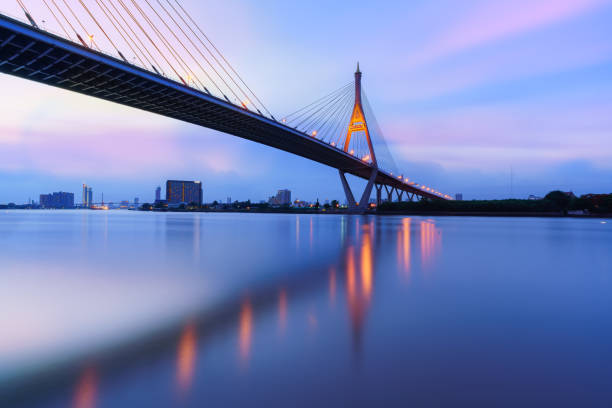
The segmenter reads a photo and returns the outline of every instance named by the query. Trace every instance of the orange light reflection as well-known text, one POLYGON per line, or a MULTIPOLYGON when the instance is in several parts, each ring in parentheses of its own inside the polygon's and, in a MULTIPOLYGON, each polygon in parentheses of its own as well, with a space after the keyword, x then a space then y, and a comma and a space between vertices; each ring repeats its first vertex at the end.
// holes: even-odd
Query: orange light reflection
POLYGON ((245 300, 242 305, 240 314, 239 325, 239 346, 241 358, 246 361, 250 354, 252 335, 253 315, 252 306, 249 300, 245 300))
POLYGON ((287 323, 287 317, 288 307, 287 294, 286 289, 282 288, 279 294, 278 312, 279 324, 280 331, 284 333, 287 323))
POLYGON ((93 368, 89 367, 84 370, 79 379, 76 388, 73 403, 73 408, 95 408, 97 403, 98 381, 97 371, 93 368))
POLYGON ((179 341, 177 353, 177 381, 179 388, 182 392, 188 391, 192 383, 195 370, 196 357, 197 351, 197 338, 196 329, 194 324, 188 324, 184 328, 179 341))

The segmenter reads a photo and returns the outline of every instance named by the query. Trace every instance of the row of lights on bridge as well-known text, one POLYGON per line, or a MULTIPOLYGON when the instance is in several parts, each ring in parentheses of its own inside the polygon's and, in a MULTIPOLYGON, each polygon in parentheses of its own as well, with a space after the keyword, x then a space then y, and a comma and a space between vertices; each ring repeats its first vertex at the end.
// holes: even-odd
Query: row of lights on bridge
MULTIPOLYGON (((401 175, 396 177, 405 184, 408 184, 414 187, 418 188, 422 191, 428 192, 442 198, 451 199, 451 198, 448 194, 444 194, 436 190, 426 186, 420 185, 418 183, 412 182, 406 177, 406 178, 401 175)), ((366 163, 370 160, 370 155, 366 155, 360 159, 366 163)), ((317 136, 318 132, 317 130, 313 130, 310 134, 313 138, 317 136)), ((337 147, 335 142, 331 142, 327 144, 329 144, 333 147, 337 147)), ((354 155, 354 151, 353 149, 349 151, 349 155, 354 155)), ((283 118, 281 123, 286 124, 287 120, 283 118)), ((393 172, 389 173, 393 176, 393 172)))

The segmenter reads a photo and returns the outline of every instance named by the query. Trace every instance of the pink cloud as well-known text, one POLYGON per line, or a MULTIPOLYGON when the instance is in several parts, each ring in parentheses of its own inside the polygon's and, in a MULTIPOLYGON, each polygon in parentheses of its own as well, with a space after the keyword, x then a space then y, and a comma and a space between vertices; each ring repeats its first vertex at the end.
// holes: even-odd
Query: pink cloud
POLYGON ((460 52, 464 50, 490 43, 501 39, 531 31, 584 13, 604 4, 611 4, 610 0, 517 0, 512 2, 492 1, 487 1, 470 13, 456 24, 444 31, 429 44, 424 44, 423 52, 411 59, 410 65, 419 65, 460 52))

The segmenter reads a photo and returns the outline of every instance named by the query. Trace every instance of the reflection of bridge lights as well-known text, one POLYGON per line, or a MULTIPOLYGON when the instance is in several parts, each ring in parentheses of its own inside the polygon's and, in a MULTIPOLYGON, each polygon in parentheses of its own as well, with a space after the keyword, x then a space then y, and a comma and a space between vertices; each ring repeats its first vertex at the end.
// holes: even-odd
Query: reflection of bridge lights
POLYGON ((410 239, 411 225, 411 218, 403 218, 402 221, 402 225, 398 232, 398 236, 397 240, 398 248, 397 252, 398 256, 398 263, 403 266, 404 271, 406 275, 409 275, 410 269, 410 261, 411 243, 410 239))
POLYGON ((253 315, 252 307, 249 301, 245 300, 241 307, 239 325, 239 344, 240 354, 243 360, 245 360, 249 357, 251 344, 252 335, 253 315))
POLYGON ((279 297, 278 309, 279 313, 279 328, 284 332, 287 322, 287 315, 288 305, 287 296, 287 292, 284 288, 280 290, 279 297))
POLYGON ((177 360, 177 377, 179 386, 182 392, 186 391, 191 385, 195 369, 197 343, 195 326, 193 324, 189 324, 184 329, 179 341, 177 360))
POLYGON ((94 408, 96 404, 98 388, 98 380, 96 371, 92 368, 87 368, 81 375, 76 388, 73 403, 73 408, 94 408))

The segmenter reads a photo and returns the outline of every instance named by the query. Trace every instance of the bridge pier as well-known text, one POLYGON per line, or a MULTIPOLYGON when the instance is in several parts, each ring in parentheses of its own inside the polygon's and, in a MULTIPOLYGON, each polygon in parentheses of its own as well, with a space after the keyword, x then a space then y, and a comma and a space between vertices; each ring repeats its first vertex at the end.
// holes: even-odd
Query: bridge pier
POLYGON ((378 168, 373 168, 368 182, 359 202, 356 202, 353 194, 346 178, 345 171, 339 170, 340 179, 345 193, 348 205, 349 212, 359 214, 363 214, 367 209, 369 205, 369 201, 375 182, 378 172, 378 168))
POLYGON ((378 184, 376 185, 375 185, 377 193, 376 199, 376 203, 377 207, 381 205, 382 203, 382 191, 383 185, 379 184, 378 184))
POLYGON ((391 187, 390 191, 387 185, 384 185, 385 189, 385 190, 387 193, 387 199, 389 203, 393 202, 393 193, 394 189, 395 188, 391 187))
POLYGON ((396 193, 398 201, 398 202, 402 202, 402 200, 404 192, 403 190, 396 189, 396 193))

